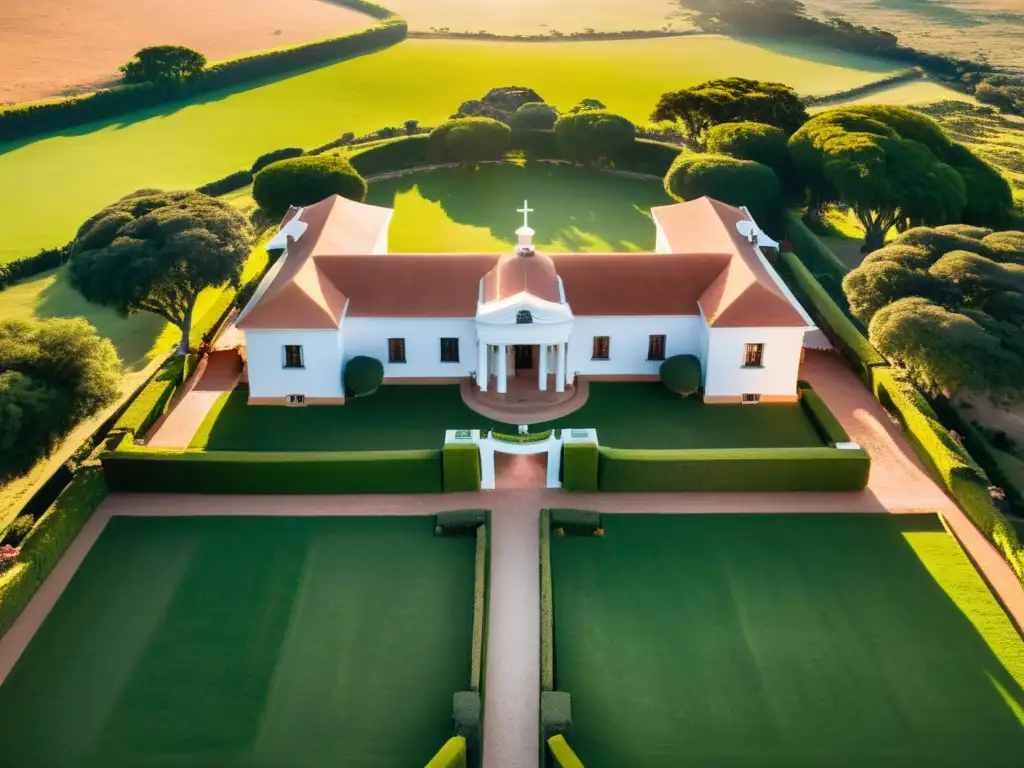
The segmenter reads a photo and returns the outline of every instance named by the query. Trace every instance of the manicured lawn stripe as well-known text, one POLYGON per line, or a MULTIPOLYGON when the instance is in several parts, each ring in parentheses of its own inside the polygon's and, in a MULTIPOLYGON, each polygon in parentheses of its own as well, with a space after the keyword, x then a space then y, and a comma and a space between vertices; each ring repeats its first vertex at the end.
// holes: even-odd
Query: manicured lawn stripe
POLYGON ((788 82, 802 93, 825 93, 866 84, 900 68, 887 61, 802 46, 767 45, 713 37, 602 42, 522 44, 411 40, 383 51, 242 90, 211 94, 37 140, 0 146, 0 208, 16 225, 0 245, 2 262, 66 242, 85 218, 120 196, 140 188, 192 188, 249 166, 262 153, 285 146, 315 147, 350 131, 360 134, 413 118, 428 126, 447 118, 463 101, 479 98, 494 86, 515 83, 532 87, 548 101, 564 109, 590 96, 637 121, 646 121, 660 94, 714 77, 743 76, 788 82), (55 175, 61 179, 60 205, 50 205, 55 175), (438 73, 458 71, 458 77, 442 78, 438 73))
POLYGON ((629 765, 659 765, 744 768, 835 766, 1017 766, 1024 757, 1024 643, 958 547, 934 516, 814 515, 728 515, 602 516, 605 537, 553 537, 557 688, 573 695, 572 745, 588 768, 629 765))
MULTIPOLYGON (((267 451, 391 450, 441 448, 446 429, 494 429, 515 433, 514 425, 496 424, 470 410, 463 402, 457 385, 386 385, 372 396, 352 400, 345 405, 298 408, 283 406, 248 407, 246 390, 236 390, 215 406, 194 437, 190 447, 215 451, 239 450, 267 451)), ((697 399, 681 399, 657 383, 593 383, 587 403, 579 411, 550 423, 531 426, 531 433, 551 428, 597 428, 600 444, 623 448, 649 448, 800 447, 823 445, 819 436, 799 404, 766 404, 755 407, 727 404, 705 405, 697 399)))
POLYGON ((157 766, 354 765, 382 768, 424 765, 451 734, 451 694, 468 688, 472 621, 474 540, 464 537, 433 537, 433 518, 114 518, 0 691, 0 719, 20 736, 4 748, 11 765, 75 765, 153 768, 157 766))

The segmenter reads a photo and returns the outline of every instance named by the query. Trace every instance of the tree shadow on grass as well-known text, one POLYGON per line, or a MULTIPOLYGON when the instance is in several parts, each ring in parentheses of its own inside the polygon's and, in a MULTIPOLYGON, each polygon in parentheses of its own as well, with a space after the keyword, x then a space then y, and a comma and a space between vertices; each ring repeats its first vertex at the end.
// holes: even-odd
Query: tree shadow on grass
MULTIPOLYGON (((425 199, 439 204, 448 218, 455 223, 484 228, 495 238, 512 246, 523 215, 517 212, 525 198, 534 212, 530 216, 530 226, 538 232, 535 241, 540 248, 555 251, 635 251, 654 250, 655 228, 649 212, 651 207, 672 203, 658 182, 618 176, 562 164, 541 163, 484 165, 473 171, 461 168, 448 168, 412 174, 371 184, 370 201, 378 205, 394 206, 399 195, 415 190, 425 199)), ((401 207, 399 203, 395 226, 401 226, 401 207)))
POLYGON ((557 687, 573 695, 573 745, 588 767, 669 764, 684 766, 769 766, 861 768, 866 765, 1018 767, 1024 759, 1024 649, 1021 639, 935 515, 605 515, 605 538, 553 538, 557 687))

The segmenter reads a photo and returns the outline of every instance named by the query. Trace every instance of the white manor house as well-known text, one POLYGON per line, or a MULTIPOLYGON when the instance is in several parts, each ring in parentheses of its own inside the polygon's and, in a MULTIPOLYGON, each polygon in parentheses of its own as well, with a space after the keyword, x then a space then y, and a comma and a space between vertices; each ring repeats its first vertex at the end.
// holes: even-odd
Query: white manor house
POLYGON ((388 254, 387 247, 391 210, 334 196, 308 207, 290 209, 268 249, 285 249, 238 317, 251 404, 339 404, 345 401, 342 372, 347 361, 361 355, 382 361, 386 383, 461 383, 500 401, 513 388, 519 396, 527 389, 549 399, 571 391, 576 380, 656 380, 662 360, 678 354, 696 355, 701 361, 703 399, 708 403, 796 401, 798 374, 805 338, 815 331, 813 323, 762 253, 761 246, 778 247, 759 230, 748 212, 708 198, 653 208, 656 252, 546 254, 535 251, 526 203, 513 254, 388 254))

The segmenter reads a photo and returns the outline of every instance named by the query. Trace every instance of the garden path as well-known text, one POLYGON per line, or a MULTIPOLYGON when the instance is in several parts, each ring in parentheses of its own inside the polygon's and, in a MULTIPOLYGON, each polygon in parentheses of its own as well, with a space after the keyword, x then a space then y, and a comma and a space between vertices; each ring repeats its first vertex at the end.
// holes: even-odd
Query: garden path
POLYGON ((241 374, 240 359, 234 350, 210 354, 208 362, 195 385, 170 409, 165 419, 157 427, 147 442, 147 446, 155 448, 186 448, 221 395, 234 389, 237 385, 241 374))

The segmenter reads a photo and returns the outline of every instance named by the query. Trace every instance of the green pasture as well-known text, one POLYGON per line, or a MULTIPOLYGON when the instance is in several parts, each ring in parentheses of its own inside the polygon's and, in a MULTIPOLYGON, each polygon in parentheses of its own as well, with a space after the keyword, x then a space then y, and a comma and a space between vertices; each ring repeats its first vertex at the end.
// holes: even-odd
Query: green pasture
POLYGON ((425 765, 451 734, 452 693, 468 689, 471 651, 474 539, 434 537, 432 517, 385 518, 213 517, 150 518, 114 517, 0 690, 0 720, 11 737, 4 746, 4 764, 22 766, 90 766, 110 768, 273 766, 399 768, 425 765))
POLYGON ((953 539, 933 515, 602 515, 604 537, 552 537, 556 688, 572 694, 571 744, 587 768, 670 765, 680 768, 861 768, 871 766, 1014 768, 1024 763, 1024 642, 953 539))
MULTIPOLYGON (((466 407, 457 385, 385 385, 371 396, 353 399, 344 405, 295 408, 284 406, 247 406, 248 392, 245 388, 221 396, 191 441, 191 449, 271 451, 388 450, 441 448, 447 429, 493 429, 514 435, 517 426, 493 422, 466 407)), ((754 409, 737 404, 705 404, 696 398, 682 399, 658 383, 605 383, 591 383, 588 401, 581 409, 556 421, 531 426, 531 433, 553 428, 597 428, 600 443, 614 447, 647 449, 812 447, 823 443, 800 404, 766 404, 754 409)))
POLYGON ((495 85, 528 84, 550 103, 566 108, 589 96, 638 121, 646 121, 661 93, 715 77, 742 76, 784 81, 803 93, 826 93, 862 85, 892 73, 898 68, 882 60, 791 44, 703 36, 655 40, 533 44, 410 40, 389 49, 258 86, 222 92, 33 140, 0 147, 0 207, 9 223, 0 251, 0 260, 14 259, 66 241, 85 217, 124 194, 142 187, 173 188, 193 187, 249 166, 262 152, 286 146, 314 147, 351 130, 359 134, 414 118, 427 125, 443 121, 465 100, 479 98, 495 85))
POLYGON ((876 105, 880 104, 901 106, 927 104, 949 100, 977 104, 973 96, 929 80, 917 80, 901 83, 863 95, 831 102, 826 105, 816 106, 809 109, 812 114, 824 110, 842 106, 869 104, 876 105))

